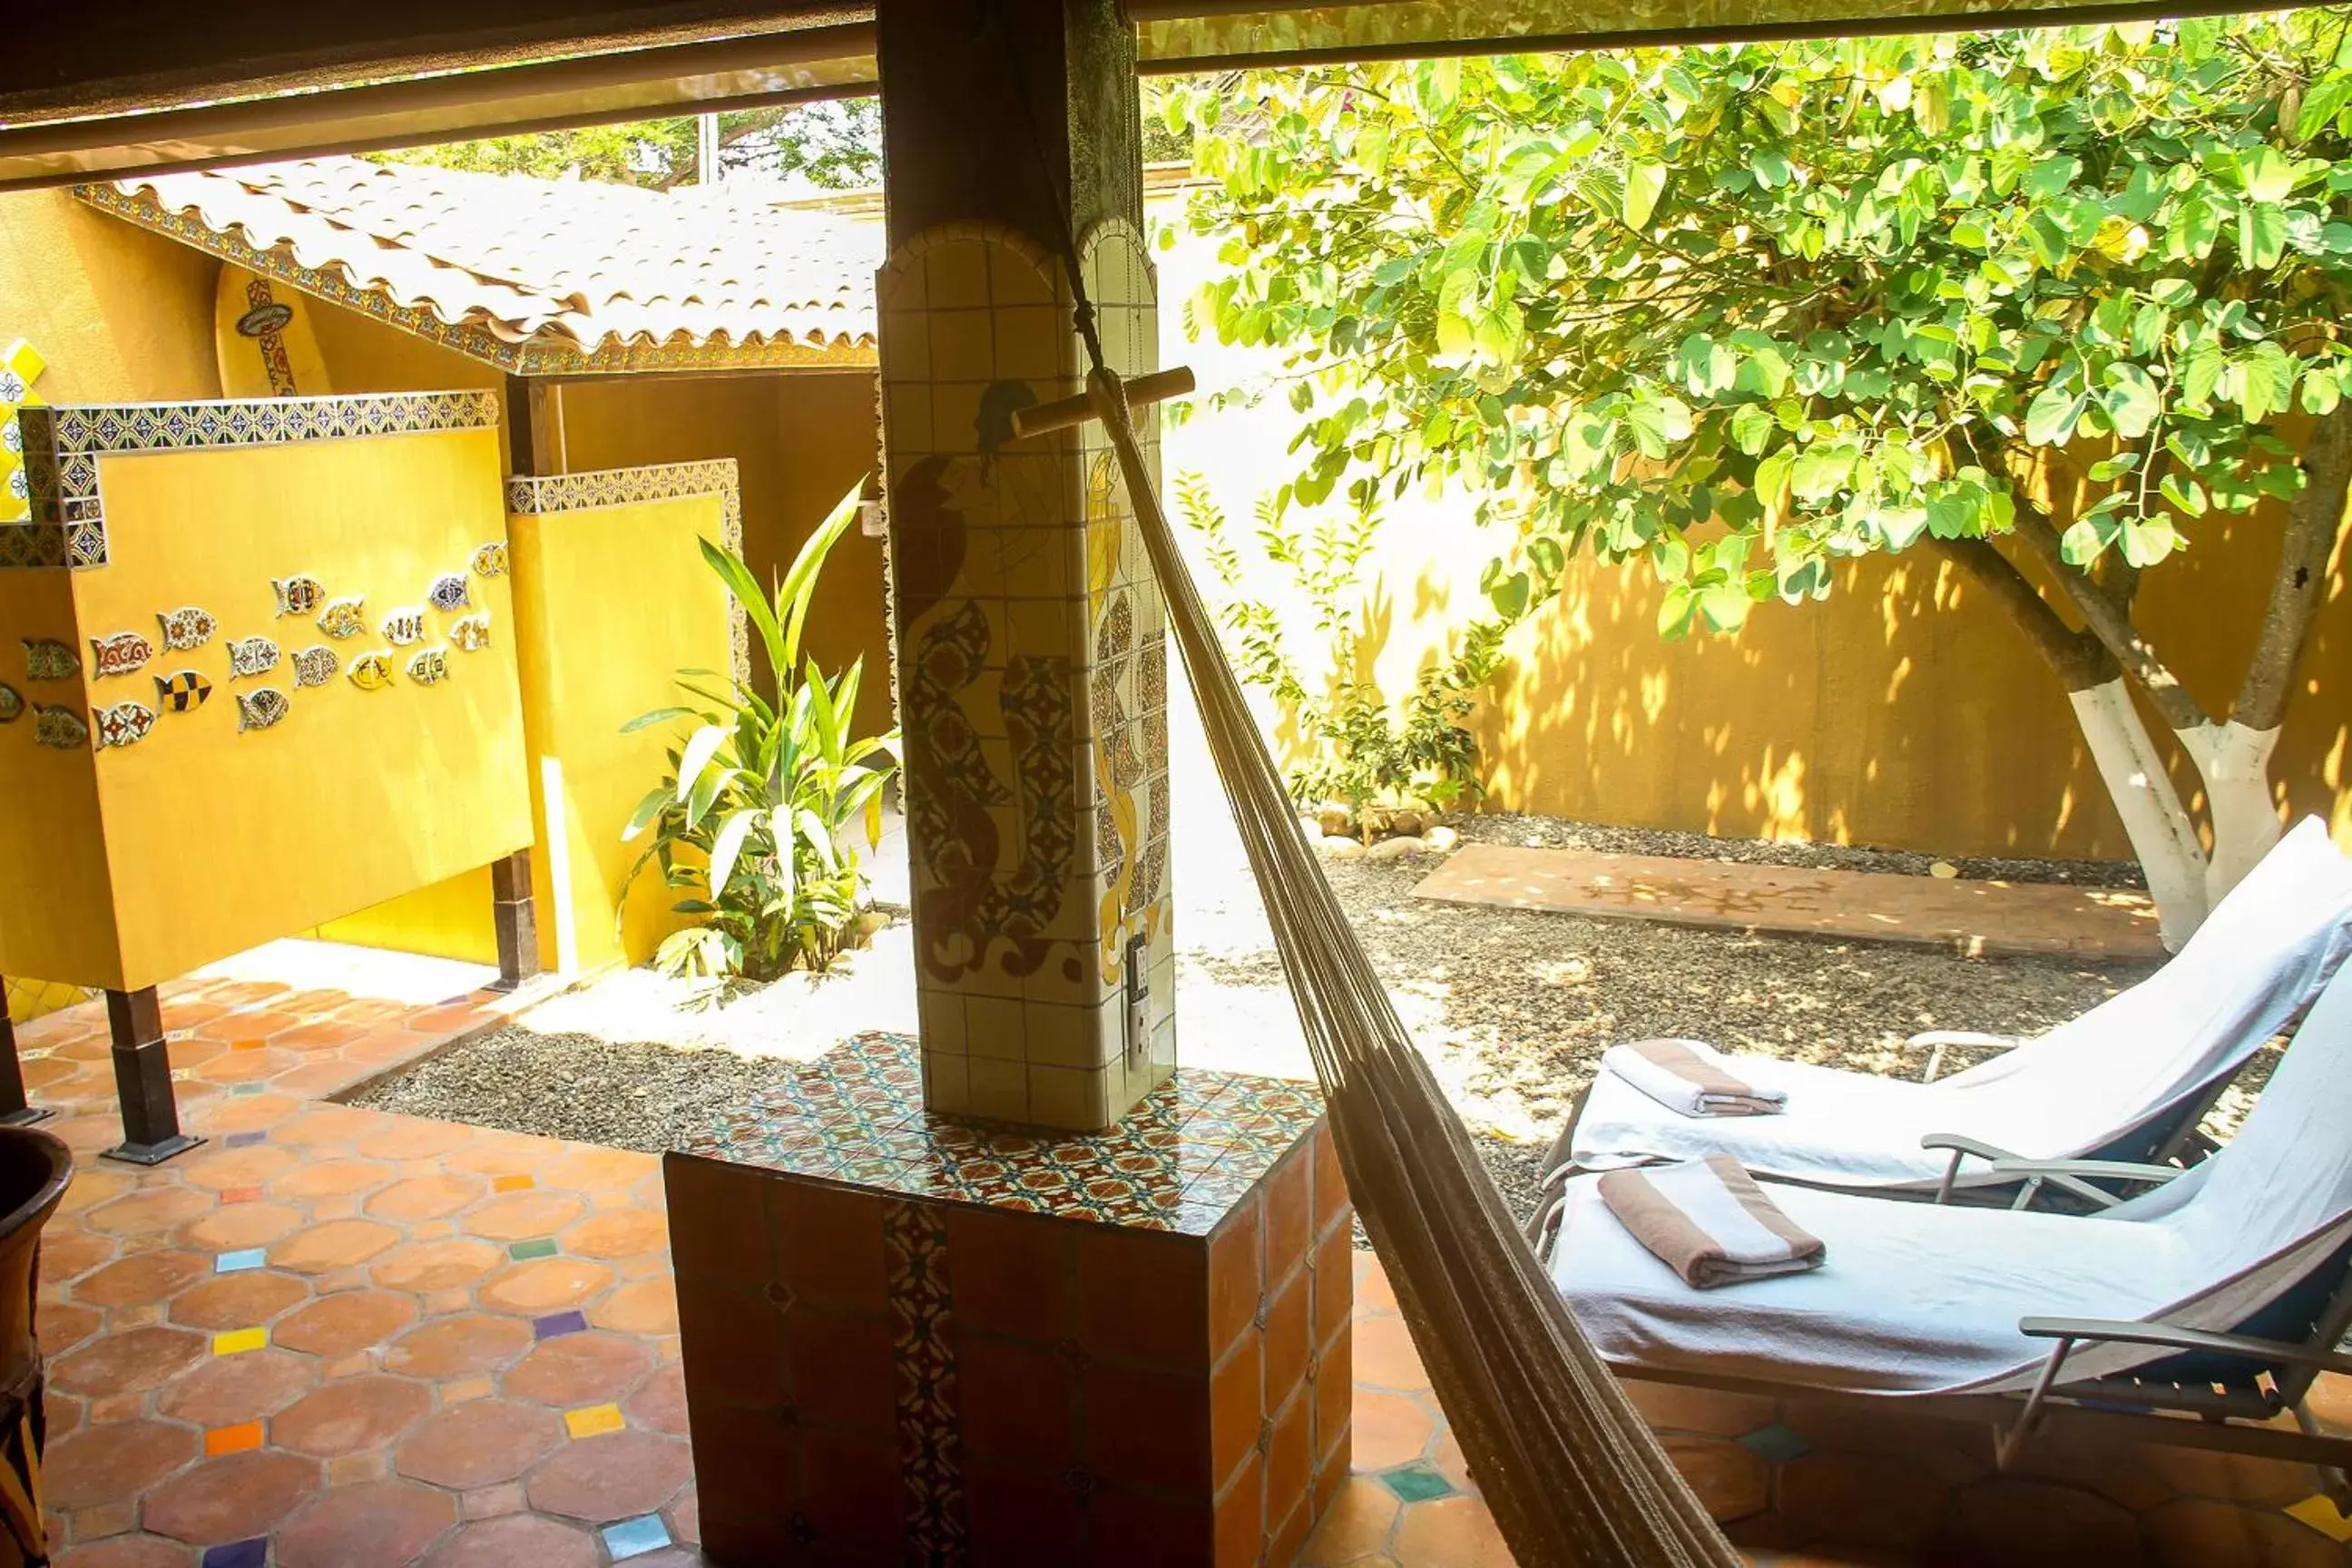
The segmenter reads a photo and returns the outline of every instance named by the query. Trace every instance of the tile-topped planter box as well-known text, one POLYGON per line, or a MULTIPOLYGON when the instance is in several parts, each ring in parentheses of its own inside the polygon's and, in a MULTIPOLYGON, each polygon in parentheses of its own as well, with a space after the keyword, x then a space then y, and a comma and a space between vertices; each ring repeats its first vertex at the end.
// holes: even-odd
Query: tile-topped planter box
POLYGON ((704 1548, 719 1563, 1204 1565, 1288 1564, 1349 1472, 1351 1214, 1318 1097, 1305 1085, 1182 1068, 1111 1130, 1089 1136, 992 1130, 926 1115, 914 1041, 873 1034, 848 1042, 665 1166, 704 1548))

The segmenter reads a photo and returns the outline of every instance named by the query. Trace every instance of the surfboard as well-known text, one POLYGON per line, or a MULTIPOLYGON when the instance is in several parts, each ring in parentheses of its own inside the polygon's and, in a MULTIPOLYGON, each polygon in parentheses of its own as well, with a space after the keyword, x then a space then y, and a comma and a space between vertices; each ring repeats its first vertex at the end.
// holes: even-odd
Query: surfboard
POLYGON ((233 399, 326 395, 331 390, 310 318, 308 300, 292 288, 233 264, 223 264, 218 283, 215 311, 216 353, 224 395, 233 399))

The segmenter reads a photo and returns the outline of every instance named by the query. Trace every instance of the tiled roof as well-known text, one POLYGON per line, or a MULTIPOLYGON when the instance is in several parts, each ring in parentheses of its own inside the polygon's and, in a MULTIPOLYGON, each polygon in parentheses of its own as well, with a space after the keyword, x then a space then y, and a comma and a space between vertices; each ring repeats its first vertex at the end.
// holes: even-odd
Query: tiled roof
POLYGON ((588 355, 608 360, 691 351, 696 363, 725 363, 739 351, 793 349, 792 363, 872 363, 876 329, 873 278, 885 248, 879 224, 784 206, 740 189, 688 187, 665 192, 576 180, 553 181, 330 157, 244 168, 144 176, 82 191, 95 205, 302 283, 324 280, 383 300, 388 319, 425 318, 469 337, 480 334, 534 361, 588 355))

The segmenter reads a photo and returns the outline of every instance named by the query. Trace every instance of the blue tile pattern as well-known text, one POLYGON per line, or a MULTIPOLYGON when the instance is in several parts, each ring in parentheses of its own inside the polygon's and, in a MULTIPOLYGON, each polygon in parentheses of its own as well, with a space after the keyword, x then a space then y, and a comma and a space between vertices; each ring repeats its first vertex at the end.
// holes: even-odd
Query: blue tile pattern
POLYGON ((853 1037, 743 1107, 730 1109, 687 1145, 689 1153, 801 1175, 849 1182, 919 1197, 960 1200, 1002 1208, 1076 1216, 1136 1228, 1206 1235, 1323 1114, 1322 1100, 1312 1085, 1181 1068, 1114 1127, 1098 1134, 1066 1134, 995 1126, 929 1113, 922 1108, 919 1047, 912 1037, 871 1031, 853 1037))
POLYGON ((602 1533, 607 1549, 614 1560, 619 1561, 664 1548, 672 1543, 669 1532, 658 1515, 647 1515, 624 1521, 604 1528, 602 1533))

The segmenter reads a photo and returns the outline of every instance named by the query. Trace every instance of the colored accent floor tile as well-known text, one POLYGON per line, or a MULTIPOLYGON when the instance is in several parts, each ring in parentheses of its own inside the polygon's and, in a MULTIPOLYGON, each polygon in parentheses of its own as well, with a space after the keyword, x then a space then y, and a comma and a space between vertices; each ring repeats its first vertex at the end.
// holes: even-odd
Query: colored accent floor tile
POLYGON ((262 1349, 268 1344, 269 1331, 267 1327, 249 1327, 232 1331, 217 1332, 213 1335, 211 1342, 212 1354, 216 1357, 231 1355, 262 1349))
POLYGON ((622 1429, 625 1424, 623 1414, 617 1405, 610 1403, 570 1411, 565 1414, 564 1420, 568 1434, 574 1439, 588 1437, 622 1429))
MULTIPOLYGON (((365 1055, 341 1045, 300 1052, 307 1076, 256 1098, 183 1091, 184 1123, 216 1142, 151 1170, 98 1158, 119 1136, 106 1054, 72 1055, 104 1029, 95 1003, 24 1025, 20 1046, 74 1066, 34 1092, 77 1155, 76 1183, 45 1232, 37 1321, 48 1346, 51 1500, 91 1488, 97 1462, 110 1489, 98 1507, 59 1502, 51 1549, 63 1563, 266 1568, 270 1560, 341 1564, 366 1541, 371 1563, 621 1561, 671 1552, 696 1515, 666 1248, 631 1258, 626 1269, 571 1254, 521 1263, 465 1227, 469 1207, 530 1185, 578 1201, 583 1212, 661 1215, 664 1186, 654 1157, 325 1103, 340 1085, 373 1076, 521 1005, 447 978, 466 966, 309 943, 262 950, 277 969, 223 970, 165 989, 165 1006, 274 1016, 268 1029, 357 1030, 365 1055), (586 1408, 553 1404, 568 1381, 525 1361, 558 1349, 617 1371, 586 1408), (554 1267, 571 1305, 525 1317, 510 1283, 554 1267), (449 1183, 459 1207, 407 1218, 415 1187, 386 1205, 376 1197, 421 1178, 449 1183), (92 1274, 137 1259, 154 1285, 134 1298, 84 1289, 92 1274), (217 1191, 194 1177, 232 1173, 240 1184, 217 1191), (214 1337, 252 1349, 216 1357, 214 1337)), ((1818 1410, 1769 1406, 1736 1445, 1685 1407, 1653 1415, 1703 1498, 1770 1499, 1732 1527, 1759 1562, 1909 1566, 1928 1561, 2008 1561, 1998 1548, 1948 1550, 1927 1532, 1967 1520, 1996 1543, 2054 1543, 2037 1561, 2196 1563, 2199 1568, 2352 1568, 2306 1470, 2251 1458, 2193 1454, 2070 1468, 2061 1453, 2021 1478, 1996 1475, 1981 1432, 1938 1426, 1918 1437, 1890 1417, 1844 1427, 1818 1410), (1845 1528, 1871 1543, 1840 1550, 1845 1528)), ((1424 1378, 1390 1356, 1380 1386, 1355 1389, 1364 1474, 1338 1478, 1331 1509, 1298 1556, 1303 1568, 1507 1568, 1510 1562, 1424 1378), (1406 1404, 1415 1412, 1412 1446, 1376 1454, 1371 1434, 1406 1404)), ((1223 1162, 1314 1102, 1300 1086, 1188 1072, 1124 1151, 1203 1194, 1249 1180, 1248 1161, 1223 1162)), ((824 1062, 825 1083, 905 1105, 904 1051, 893 1037, 869 1037, 824 1062)), ((1379 1263, 1356 1255, 1359 1344, 1402 1329, 1379 1263)), ((1072 1141, 973 1132, 996 1155, 1044 1165, 1085 1158, 1072 1141)), ((772 1131, 792 1119, 773 1106, 751 1121, 772 1131)), ((906 1127, 858 1123, 870 1144, 906 1127)), ((934 1151, 953 1136, 925 1127, 934 1151)))
POLYGON ((2332 1499, 2323 1493, 2316 1494, 2289 1507, 2284 1511, 2291 1517, 2340 1543, 2352 1542, 2352 1518, 2340 1511, 2332 1499))
POLYGON ((517 1261, 521 1261, 553 1257, 559 1249, 552 1238, 541 1237, 509 1243, 508 1249, 509 1256, 517 1261))
POLYGON ((669 1531, 658 1516, 648 1515, 625 1521, 605 1528, 602 1533, 607 1549, 615 1561, 635 1556, 668 1546, 672 1542, 669 1531))

